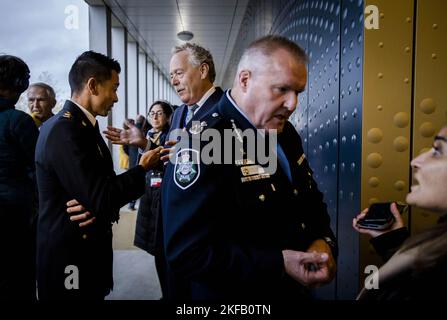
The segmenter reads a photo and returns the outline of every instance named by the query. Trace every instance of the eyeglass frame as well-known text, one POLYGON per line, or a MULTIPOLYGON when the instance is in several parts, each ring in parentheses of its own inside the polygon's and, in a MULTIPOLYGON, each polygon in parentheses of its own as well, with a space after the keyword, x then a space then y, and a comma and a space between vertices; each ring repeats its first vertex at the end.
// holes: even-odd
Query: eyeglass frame
POLYGON ((155 116, 161 117, 161 116, 165 115, 165 112, 161 110, 160 110, 156 112, 149 112, 148 117, 151 118, 155 118, 155 116))

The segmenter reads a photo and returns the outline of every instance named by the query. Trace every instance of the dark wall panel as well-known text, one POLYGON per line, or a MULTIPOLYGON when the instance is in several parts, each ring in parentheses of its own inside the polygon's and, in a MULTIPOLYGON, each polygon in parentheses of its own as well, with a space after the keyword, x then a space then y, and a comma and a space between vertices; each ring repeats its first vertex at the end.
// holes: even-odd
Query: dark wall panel
MULTIPOLYGON (((256 38, 268 33, 286 36, 301 46, 308 54, 308 84, 306 90, 299 97, 297 110, 290 119, 303 139, 306 155, 314 172, 314 177, 324 195, 331 221, 331 225, 338 238, 340 249, 338 261, 338 274, 334 282, 317 291, 317 297, 328 299, 340 298, 345 299, 355 298, 358 290, 358 238, 351 226, 352 219, 360 209, 361 120, 362 100, 363 31, 363 0, 314 0, 256 1, 252 0, 249 5, 231 58, 232 66, 236 65, 245 47, 256 38), (272 25, 269 31, 259 24, 272 25)), ((225 83, 231 85, 236 67, 228 69, 225 75, 225 83)))
POLYGON ((363 74, 363 17, 364 5, 362 0, 348 1, 342 1, 341 20, 340 89, 340 115, 339 128, 340 132, 339 163, 339 191, 337 228, 338 240, 340 251, 337 279, 338 288, 337 293, 339 299, 352 299, 358 292, 359 239, 357 233, 352 230, 352 219, 360 212, 361 180, 362 102, 363 88, 362 84, 363 74))

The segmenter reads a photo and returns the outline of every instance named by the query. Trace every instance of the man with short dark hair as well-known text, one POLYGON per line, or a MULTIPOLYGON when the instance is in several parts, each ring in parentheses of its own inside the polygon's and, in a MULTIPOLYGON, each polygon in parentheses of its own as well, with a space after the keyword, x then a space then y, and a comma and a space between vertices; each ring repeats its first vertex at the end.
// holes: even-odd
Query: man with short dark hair
POLYGON ((115 174, 110 152, 100 133, 96 116, 106 116, 118 100, 116 92, 119 85, 120 64, 104 55, 91 51, 80 54, 69 71, 69 80, 72 93, 71 100, 67 100, 63 109, 42 127, 36 149, 36 166, 40 205, 38 226, 37 253, 37 275, 39 299, 103 299, 113 287, 112 267, 113 263, 112 238, 112 223, 118 221, 120 208, 131 200, 138 198, 144 193, 146 171, 159 161, 161 147, 143 154, 137 166, 120 175, 115 174), (91 213, 95 222, 86 226, 87 220, 78 224, 67 213, 67 204, 73 203, 72 199, 76 199, 86 210, 84 219, 91 213))
POLYGON ((56 97, 55 92, 53 88, 47 84, 42 82, 38 82, 30 85, 27 92, 28 104, 29 110, 38 128, 46 121, 54 115, 52 111, 56 104, 56 97))
POLYGON ((304 51, 288 39, 277 36, 266 36, 254 42, 244 53, 239 64, 233 86, 200 122, 188 124, 175 155, 164 174, 162 201, 166 256, 171 269, 190 283, 192 300, 239 299, 310 299, 308 288, 321 285, 332 280, 335 273, 335 257, 337 253, 334 235, 330 228, 327 210, 304 155, 300 137, 288 119, 296 108, 299 94, 304 90, 307 82, 306 59, 304 51), (268 167, 264 161, 265 154, 259 154, 259 149, 270 150, 268 167), (227 144, 225 132, 232 132, 234 139, 227 144), (206 151, 212 150, 214 161, 210 162, 206 151), (250 141, 242 137, 244 133, 252 133, 250 141), (270 139, 277 133, 277 143, 273 144, 270 139), (257 153, 252 152, 250 146, 256 146, 257 153))

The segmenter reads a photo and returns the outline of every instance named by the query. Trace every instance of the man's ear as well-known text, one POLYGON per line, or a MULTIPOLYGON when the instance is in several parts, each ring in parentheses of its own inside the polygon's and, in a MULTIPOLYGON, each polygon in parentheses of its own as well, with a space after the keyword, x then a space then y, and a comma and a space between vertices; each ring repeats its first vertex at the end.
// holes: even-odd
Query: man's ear
POLYGON ((202 63, 200 67, 201 77, 201 79, 206 79, 208 75, 209 71, 209 65, 206 63, 202 63))
POLYGON ((87 88, 91 95, 97 95, 98 93, 98 88, 97 90, 98 82, 95 78, 92 77, 88 79, 87 84, 87 88))
POLYGON ((238 76, 239 85, 242 91, 245 92, 246 92, 248 88, 249 82, 251 79, 251 72, 248 70, 241 70, 238 76))

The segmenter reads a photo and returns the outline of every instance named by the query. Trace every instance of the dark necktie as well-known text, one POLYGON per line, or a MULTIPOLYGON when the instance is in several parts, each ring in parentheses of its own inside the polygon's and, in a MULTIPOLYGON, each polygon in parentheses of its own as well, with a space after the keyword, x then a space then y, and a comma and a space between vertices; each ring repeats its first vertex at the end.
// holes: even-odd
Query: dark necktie
POLYGON ((277 144, 277 150, 278 160, 281 166, 288 178, 290 182, 292 182, 292 178, 291 173, 290 166, 288 161, 283 150, 279 144, 277 144))

